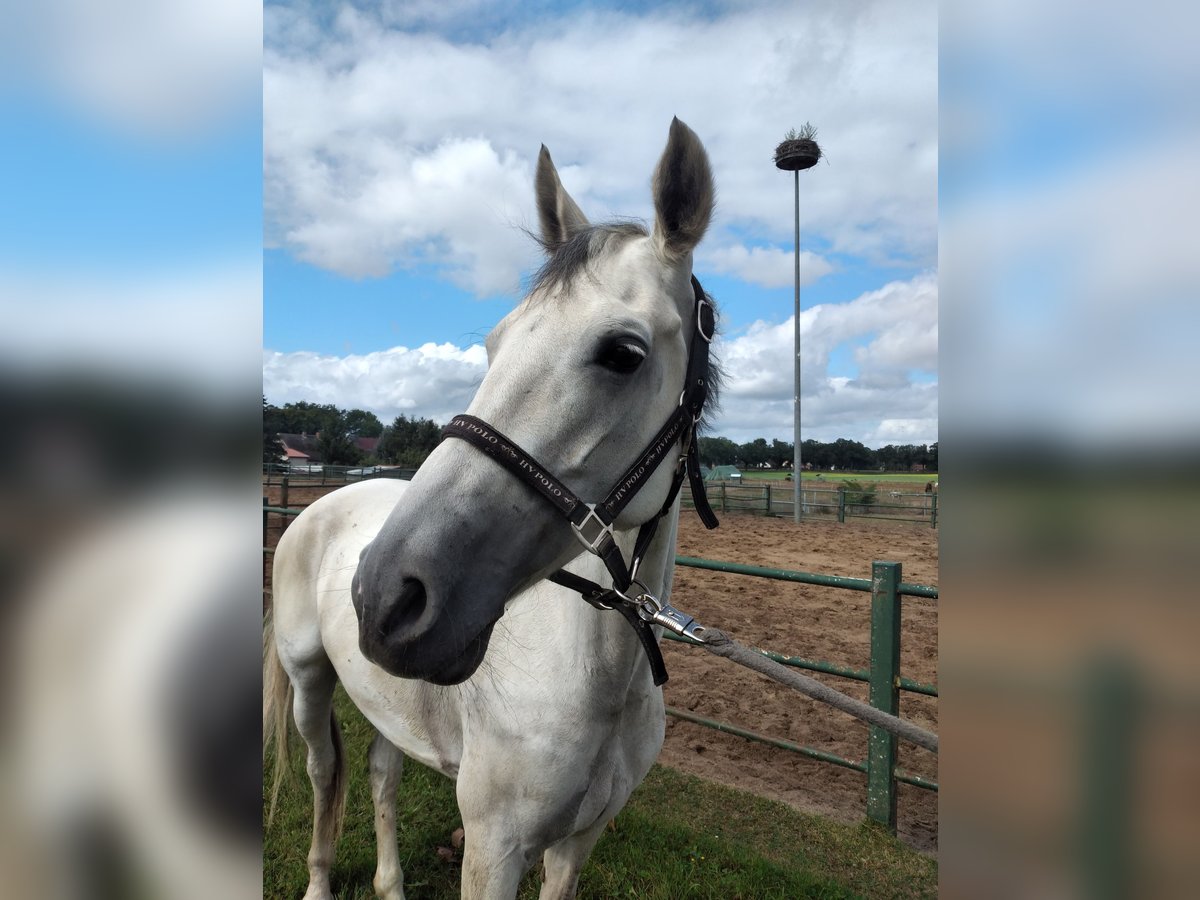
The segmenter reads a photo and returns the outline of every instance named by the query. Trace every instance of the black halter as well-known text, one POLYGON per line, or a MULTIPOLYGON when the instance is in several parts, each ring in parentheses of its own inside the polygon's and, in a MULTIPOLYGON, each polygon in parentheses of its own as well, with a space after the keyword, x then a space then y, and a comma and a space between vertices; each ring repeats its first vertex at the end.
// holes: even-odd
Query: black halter
POLYGON ((443 437, 461 438, 485 453, 539 493, 568 519, 577 537, 588 551, 602 558, 614 583, 610 590, 582 577, 559 569, 549 580, 576 591, 594 607, 619 610, 634 628, 649 657, 656 686, 668 680, 658 645, 648 623, 626 592, 635 581, 638 568, 662 518, 670 512, 686 475, 690 481, 696 512, 709 530, 719 524, 707 500, 697 450, 696 431, 709 391, 709 351, 715 328, 715 310, 695 276, 691 280, 695 298, 695 328, 690 343, 687 372, 679 405, 653 439, 603 500, 592 505, 583 501, 521 447, 481 419, 466 414, 455 416, 443 431, 443 437), (613 535, 614 522, 642 486, 668 457, 676 445, 681 446, 672 486, 660 511, 640 527, 630 562, 627 566, 613 535))

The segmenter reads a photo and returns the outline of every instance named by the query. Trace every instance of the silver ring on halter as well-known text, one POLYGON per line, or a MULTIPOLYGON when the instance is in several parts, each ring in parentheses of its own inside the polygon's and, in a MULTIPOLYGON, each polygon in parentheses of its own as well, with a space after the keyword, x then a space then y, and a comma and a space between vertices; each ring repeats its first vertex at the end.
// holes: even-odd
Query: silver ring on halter
POLYGON ((696 332, 710 345, 715 337, 715 307, 705 297, 698 300, 697 309, 697 313, 696 332), (712 331, 706 334, 703 328, 703 316, 699 313, 702 306, 708 307, 711 311, 710 320, 712 323, 712 331))

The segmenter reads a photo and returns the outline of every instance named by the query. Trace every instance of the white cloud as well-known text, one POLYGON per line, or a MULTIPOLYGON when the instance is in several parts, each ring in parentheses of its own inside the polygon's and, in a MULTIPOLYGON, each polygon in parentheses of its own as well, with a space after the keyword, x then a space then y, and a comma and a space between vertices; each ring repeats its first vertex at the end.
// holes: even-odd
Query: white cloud
MULTIPOLYGON (((733 275, 746 282, 768 288, 788 287, 795 284, 794 251, 771 247, 747 247, 741 244, 731 244, 711 250, 698 250, 698 264, 706 268, 710 267, 719 272, 733 275)), ((801 259, 800 283, 802 287, 809 285, 833 271, 833 266, 817 254, 802 250, 800 255, 801 259)))
MULTIPOLYGON (((291 246, 302 260, 354 277, 385 275, 394 266, 411 267, 427 263, 443 265, 452 281, 479 294, 514 292, 520 284, 514 260, 529 257, 530 242, 505 219, 505 209, 490 207, 480 197, 529 194, 530 169, 510 152, 501 157, 489 143, 477 138, 446 141, 424 152, 378 142, 368 150, 373 160, 368 170, 344 171, 333 195, 322 195, 322 212, 293 223, 278 236, 283 243, 291 246)), ((275 171, 268 181, 284 192, 306 193, 317 189, 300 173, 275 171)), ((324 186, 328 173, 319 167, 306 175, 324 186)))
POLYGON ((442 424, 467 408, 486 370, 486 352, 480 344, 462 348, 453 345, 429 343, 416 348, 399 347, 363 355, 325 356, 309 352, 282 353, 268 350, 263 354, 263 391, 268 400, 276 405, 299 400, 334 404, 344 409, 361 408, 375 412, 386 424, 402 413, 410 417, 429 418, 442 424))
POLYGON ((1137 441, 1195 441, 1200 423, 1200 359, 1193 349, 1200 322, 1200 254, 1196 253, 1194 218, 1200 195, 1200 172, 1196 166, 1200 135, 1194 131, 1139 145, 1139 165, 1131 170, 1120 148, 1061 174, 1058 180, 1009 185, 1003 192, 982 190, 947 214, 946 320, 954 326, 954 344, 947 344, 946 361, 954 375, 946 401, 958 427, 983 435, 1034 432, 1093 450, 1102 444, 1124 445, 1137 441))
POLYGON ((249 264, 244 260, 116 275, 105 271, 55 273, 0 271, 0 356, 11 370, 42 374, 64 370, 92 372, 99 377, 137 378, 144 381, 182 382, 221 391, 233 386, 253 393, 262 332, 261 306, 262 274, 258 258, 249 264))
MULTIPOLYGON (((890 443, 928 443, 937 440, 937 383, 913 379, 913 372, 932 373, 937 370, 937 280, 934 274, 924 274, 906 282, 894 282, 845 304, 823 304, 801 312, 802 428, 804 439, 832 440, 844 436, 875 447, 890 443), (831 372, 831 359, 838 346, 866 340, 853 354, 859 370, 853 378, 831 372)), ((793 429, 793 319, 775 325, 756 321, 745 334, 718 342, 716 350, 727 374, 720 413, 715 419, 713 432, 742 442, 757 437, 790 439, 793 429)))
MULTIPOLYGON (((846 304, 827 304, 803 311, 801 321, 804 370, 803 395, 804 437, 825 440, 847 437, 875 447, 890 443, 930 443, 937 440, 938 384, 912 378, 913 372, 935 372, 938 354, 926 341, 928 323, 937 321, 937 279, 930 273, 905 282, 895 282, 846 304), (830 372, 830 360, 835 347, 876 334, 859 358, 859 373, 852 378, 830 372), (903 347, 908 335, 916 335, 912 349, 903 347)), ((486 353, 480 344, 464 348, 445 343, 341 357, 304 352, 264 354, 264 393, 273 404, 302 400, 373 410, 386 422, 400 413, 442 421, 467 408, 486 369, 486 353)), ((712 432, 740 441, 761 437, 792 438, 792 323, 790 319, 781 324, 754 323, 743 336, 719 340, 715 351, 726 372, 721 411, 715 417, 712 432)))
MULTIPOLYGON (((640 15, 612 12, 574 12, 567 18, 519 23, 485 41, 457 44, 436 34, 388 30, 386 20, 409 24, 399 13, 375 15, 345 6, 324 34, 298 11, 267 8, 264 84, 265 196, 269 237, 310 260, 352 277, 432 262, 478 293, 512 290, 530 253, 516 226, 535 222, 530 185, 537 149, 546 142, 560 168, 564 182, 594 220, 617 214, 651 218, 648 180, 673 114, 687 121, 707 144, 718 180, 718 215, 709 241, 727 248, 749 233, 762 242, 790 243, 793 218, 791 181, 772 165, 772 151, 788 127, 814 121, 830 162, 802 174, 802 221, 806 234, 819 235, 833 252, 933 265, 936 245, 937 82, 936 17, 928 5, 885 3, 873 5, 767 3, 708 19, 666 10, 640 15)), ((728 269, 778 283, 784 254, 724 250, 728 269)))
POLYGON ((11 4, 0 45, 11 65, 48 84, 74 105, 106 122, 152 136, 191 137, 215 126, 233 114, 252 111, 258 100, 262 57, 262 5, 248 0, 173 0, 165 3, 140 0, 46 0, 32 4, 11 4))

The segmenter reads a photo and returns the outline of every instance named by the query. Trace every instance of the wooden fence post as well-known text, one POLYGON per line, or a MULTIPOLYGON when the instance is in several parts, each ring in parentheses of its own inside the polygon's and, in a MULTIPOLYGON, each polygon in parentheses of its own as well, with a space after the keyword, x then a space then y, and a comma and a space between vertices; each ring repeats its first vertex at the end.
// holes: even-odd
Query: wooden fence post
MULTIPOLYGON (((900 596, 898 589, 901 579, 901 563, 872 562, 871 647, 869 697, 871 706, 893 715, 899 714, 900 643, 900 596)), ((897 801, 895 773, 898 738, 881 728, 872 725, 869 731, 867 765, 867 813, 869 818, 886 826, 890 832, 895 833, 897 801)))
POLYGON ((286 475, 281 478, 280 489, 280 500, 279 505, 283 508, 288 508, 289 490, 289 479, 286 475))
POLYGON ((769 517, 772 515, 771 496, 771 486, 769 482, 764 485, 765 505, 765 516, 769 517))
POLYGON ((838 495, 838 504, 837 511, 838 523, 845 523, 845 503, 846 493, 844 489, 840 489, 837 491, 838 495))
POLYGON ((937 492, 933 492, 929 495, 930 497, 931 527, 936 528, 937 526, 937 492))

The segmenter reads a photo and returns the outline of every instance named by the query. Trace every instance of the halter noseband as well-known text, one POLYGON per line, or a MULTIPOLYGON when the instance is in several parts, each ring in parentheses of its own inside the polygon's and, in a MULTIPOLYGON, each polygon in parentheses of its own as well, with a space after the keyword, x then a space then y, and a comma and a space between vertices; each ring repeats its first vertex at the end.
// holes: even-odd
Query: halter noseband
POLYGON ((656 686, 668 680, 659 648, 649 623, 659 624, 685 634, 692 634, 692 620, 645 591, 635 599, 625 594, 636 581, 638 567, 653 538, 660 519, 670 512, 686 474, 689 479, 697 513, 709 530, 719 524, 707 500, 697 451, 696 430, 708 395, 709 379, 709 348, 715 332, 715 310, 694 274, 691 279, 695 300, 695 327, 690 344, 687 371, 679 405, 635 462, 625 472, 605 498, 596 504, 587 504, 516 443, 479 418, 463 414, 455 416, 443 431, 443 437, 459 438, 475 446, 536 491, 567 518, 583 547, 603 560, 614 584, 609 590, 587 579, 561 569, 548 578, 578 593, 592 605, 602 609, 617 609, 632 625, 648 655, 656 686), (615 520, 679 442, 683 442, 671 488, 659 512, 640 527, 630 564, 626 564, 613 535, 615 520))

